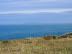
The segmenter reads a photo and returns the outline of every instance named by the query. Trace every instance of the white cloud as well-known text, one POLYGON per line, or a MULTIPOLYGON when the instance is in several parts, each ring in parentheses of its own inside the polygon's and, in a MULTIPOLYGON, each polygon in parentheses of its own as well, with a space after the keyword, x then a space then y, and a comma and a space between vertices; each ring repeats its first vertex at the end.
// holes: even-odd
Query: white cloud
POLYGON ((45 13, 43 12, 47 13, 45 12, 50 13, 60 13, 65 12, 72 11, 72 9, 40 9, 38 10, 27 10, 15 11, 10 11, 0 12, 0 14, 8 14, 19 13, 28 14, 41 13, 45 13))

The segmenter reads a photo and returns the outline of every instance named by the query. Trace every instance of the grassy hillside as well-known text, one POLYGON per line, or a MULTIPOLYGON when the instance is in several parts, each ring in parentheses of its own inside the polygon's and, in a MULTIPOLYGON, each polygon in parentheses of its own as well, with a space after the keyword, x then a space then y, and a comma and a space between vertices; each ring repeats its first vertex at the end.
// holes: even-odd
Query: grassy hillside
MULTIPOLYGON (((18 39, 14 40, 6 40, 0 41, 0 54, 72 54, 72 38, 64 38, 56 39, 52 39, 48 40, 42 37, 37 37, 39 38, 30 38, 19 40, 18 39)), ((62 35, 62 37, 63 37, 63 36, 62 35)))

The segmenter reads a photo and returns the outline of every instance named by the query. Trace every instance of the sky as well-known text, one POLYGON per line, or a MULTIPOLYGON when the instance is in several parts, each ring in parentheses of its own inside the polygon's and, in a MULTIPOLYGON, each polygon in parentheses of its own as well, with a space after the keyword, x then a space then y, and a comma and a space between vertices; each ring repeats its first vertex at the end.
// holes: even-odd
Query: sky
POLYGON ((0 25, 4 25, 19 24, 23 24, 27 25, 34 24, 32 25, 39 24, 65 24, 70 23, 71 25, 72 21, 72 0, 0 0, 0 25))

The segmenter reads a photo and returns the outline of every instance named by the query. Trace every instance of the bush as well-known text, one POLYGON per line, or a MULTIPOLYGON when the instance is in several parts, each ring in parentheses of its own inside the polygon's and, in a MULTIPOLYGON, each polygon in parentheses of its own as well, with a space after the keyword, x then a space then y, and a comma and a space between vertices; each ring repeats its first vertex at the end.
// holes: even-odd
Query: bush
POLYGON ((68 35, 64 35, 61 37, 66 38, 68 37, 68 35))
POLYGON ((69 33, 69 35, 72 35, 72 33, 69 33))
POLYGON ((4 40, 3 39, 2 44, 7 44, 11 42, 8 40, 4 40))
POLYGON ((70 35, 69 38, 72 38, 72 35, 70 35))
POLYGON ((50 36, 48 36, 44 39, 49 40, 53 38, 50 36))
POLYGON ((53 39, 56 39, 57 37, 58 36, 53 36, 53 39))

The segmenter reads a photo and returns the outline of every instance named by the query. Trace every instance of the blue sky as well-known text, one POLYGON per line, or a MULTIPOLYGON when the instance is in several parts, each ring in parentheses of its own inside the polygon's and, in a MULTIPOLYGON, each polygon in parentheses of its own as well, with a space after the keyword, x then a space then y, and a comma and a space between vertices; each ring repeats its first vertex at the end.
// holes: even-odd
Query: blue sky
POLYGON ((0 0, 0 22, 1 26, 3 24, 59 24, 62 23, 60 24, 68 23, 72 23, 72 0, 0 0))

